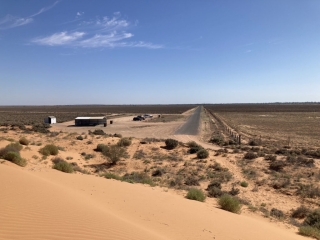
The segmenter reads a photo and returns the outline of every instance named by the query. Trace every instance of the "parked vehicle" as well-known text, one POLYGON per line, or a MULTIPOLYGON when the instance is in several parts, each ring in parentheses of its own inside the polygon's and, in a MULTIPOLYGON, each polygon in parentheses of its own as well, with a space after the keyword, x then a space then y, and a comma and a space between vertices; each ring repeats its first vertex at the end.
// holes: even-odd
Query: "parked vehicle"
POLYGON ((144 114, 143 117, 146 118, 152 118, 154 116, 150 114, 144 114))
POLYGON ((145 118, 141 116, 136 116, 138 117, 134 117, 133 120, 134 121, 140 121, 145 120, 145 118))

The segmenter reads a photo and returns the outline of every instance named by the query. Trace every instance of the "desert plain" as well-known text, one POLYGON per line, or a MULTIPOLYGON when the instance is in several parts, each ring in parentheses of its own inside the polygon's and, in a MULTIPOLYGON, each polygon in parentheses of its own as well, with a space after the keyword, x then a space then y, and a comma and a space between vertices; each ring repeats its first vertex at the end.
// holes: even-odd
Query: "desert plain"
MULTIPOLYGON (((21 143, 20 155, 24 162, 21 167, 3 156, 0 160, 0 207, 0 239, 219 239, 224 240, 235 239, 307 239, 299 234, 299 229, 307 216, 296 218, 293 212, 303 205, 309 212, 318 208, 320 193, 318 182, 320 178, 320 166, 318 162, 318 136, 316 132, 320 117, 319 111, 293 112, 283 108, 279 111, 264 110, 238 113, 221 111, 215 106, 201 107, 198 135, 176 134, 177 130, 186 123, 196 110, 198 106, 186 106, 184 110, 152 109, 134 111, 130 110, 108 112, 108 126, 75 127, 70 117, 38 132, 31 121, 19 124, 17 118, 8 122, 8 116, 33 115, 38 109, 12 111, 1 109, 2 118, 0 136, 0 155, 8 145, 21 143), (241 209, 235 213, 222 209, 219 200, 225 194, 237 199, 241 209), (188 200, 187 194, 190 189, 200 190, 206 198, 202 201, 188 200), (73 170, 70 174, 53 168, 60 160, 66 162, 73 170), (136 122, 131 120, 135 114, 152 113, 155 118, 136 122), (116 161, 112 161, 110 146, 117 146, 123 150, 116 161), (202 157, 191 151, 192 146, 199 146, 207 152, 208 156, 202 157), (46 145, 55 145, 58 149, 57 153, 51 154, 43 151, 46 145), (285 119, 296 123, 295 127, 279 128, 285 119), (169 139, 178 141, 178 145, 173 148, 168 148, 165 141, 169 139), (98 146, 106 146, 108 154, 104 154, 98 146), (300 120, 305 117, 308 128, 300 120), (261 127, 256 123, 268 122, 261 127), (243 138, 237 143, 239 134, 243 138), (121 144, 122 138, 127 144, 121 144)), ((39 111, 35 116, 51 115, 57 112, 39 111)), ((86 109, 82 114, 88 114, 90 110, 86 109)), ((91 112, 96 116, 102 112, 91 112)))

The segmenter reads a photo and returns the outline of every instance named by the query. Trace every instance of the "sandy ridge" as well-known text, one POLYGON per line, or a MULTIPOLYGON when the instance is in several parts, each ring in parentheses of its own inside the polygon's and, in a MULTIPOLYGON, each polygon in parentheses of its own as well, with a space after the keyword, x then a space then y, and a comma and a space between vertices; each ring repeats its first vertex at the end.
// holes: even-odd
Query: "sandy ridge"
POLYGON ((142 185, 125 183, 112 180, 108 180, 90 175, 65 174, 51 169, 47 172, 32 172, 7 164, 0 164, 0 188, 1 194, 0 201, 1 211, 0 220, 1 224, 0 233, 0 239, 285 239, 305 239, 295 233, 256 219, 223 211, 214 207, 211 201, 203 203, 187 200, 173 192, 158 188, 153 188, 142 185))

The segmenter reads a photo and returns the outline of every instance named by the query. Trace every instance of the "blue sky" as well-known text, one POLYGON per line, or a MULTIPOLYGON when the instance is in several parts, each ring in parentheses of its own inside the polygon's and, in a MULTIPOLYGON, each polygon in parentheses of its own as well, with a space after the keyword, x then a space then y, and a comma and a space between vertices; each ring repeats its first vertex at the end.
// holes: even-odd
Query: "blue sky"
POLYGON ((320 101, 320 0, 270 0, 266 1, 246 0, 173 0, 150 1, 136 0, 0 0, 0 105, 48 105, 81 104, 173 104, 196 103, 240 103, 320 101))

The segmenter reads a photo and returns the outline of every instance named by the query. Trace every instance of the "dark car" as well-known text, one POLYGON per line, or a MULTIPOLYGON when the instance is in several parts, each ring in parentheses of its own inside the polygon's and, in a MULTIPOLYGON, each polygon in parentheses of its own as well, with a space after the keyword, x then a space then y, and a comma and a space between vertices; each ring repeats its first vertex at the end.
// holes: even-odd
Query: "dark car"
POLYGON ((134 121, 140 121, 145 120, 145 118, 141 116, 136 116, 138 117, 134 117, 133 120, 134 121))

